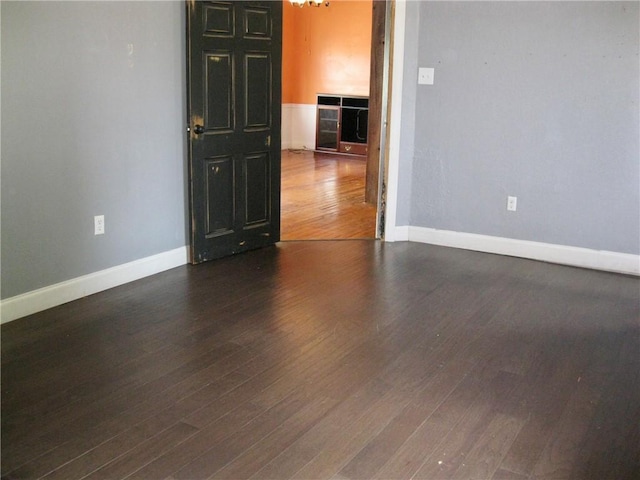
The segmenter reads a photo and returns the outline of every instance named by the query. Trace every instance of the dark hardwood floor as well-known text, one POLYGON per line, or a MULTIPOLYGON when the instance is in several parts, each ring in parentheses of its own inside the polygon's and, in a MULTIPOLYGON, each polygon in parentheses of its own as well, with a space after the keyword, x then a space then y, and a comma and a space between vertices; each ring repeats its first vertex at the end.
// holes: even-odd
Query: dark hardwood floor
POLYGON ((435 246, 358 241, 290 242, 197 266, 185 266, 2 325, 2 478, 92 479, 319 478, 354 479, 385 478, 459 479, 640 479, 640 327, 639 282, 637 278, 435 246))
POLYGON ((313 152, 300 150, 282 150, 281 210, 281 240, 353 239, 375 238, 376 216, 376 205, 365 203, 365 190, 366 158, 313 152))

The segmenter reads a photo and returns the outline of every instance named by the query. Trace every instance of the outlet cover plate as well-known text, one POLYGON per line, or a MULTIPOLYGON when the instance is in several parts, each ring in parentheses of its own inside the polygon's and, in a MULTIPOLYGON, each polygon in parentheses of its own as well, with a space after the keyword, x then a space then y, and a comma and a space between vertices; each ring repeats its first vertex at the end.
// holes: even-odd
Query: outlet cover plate
POLYGON ((101 235, 105 233, 104 215, 96 215, 98 216, 94 216, 94 235, 101 235))
POLYGON ((424 85, 434 85, 434 68, 426 67, 419 67, 418 83, 424 85))

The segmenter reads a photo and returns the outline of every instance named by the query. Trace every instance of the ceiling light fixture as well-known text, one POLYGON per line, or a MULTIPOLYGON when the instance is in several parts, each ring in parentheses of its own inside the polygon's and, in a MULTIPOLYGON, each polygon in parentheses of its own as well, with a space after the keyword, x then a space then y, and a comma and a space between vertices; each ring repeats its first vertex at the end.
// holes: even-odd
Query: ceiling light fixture
POLYGON ((290 3, 295 6, 301 7, 301 8, 307 4, 311 6, 319 7, 324 4, 324 5, 328 7, 329 5, 329 1, 317 0, 290 0, 290 3))

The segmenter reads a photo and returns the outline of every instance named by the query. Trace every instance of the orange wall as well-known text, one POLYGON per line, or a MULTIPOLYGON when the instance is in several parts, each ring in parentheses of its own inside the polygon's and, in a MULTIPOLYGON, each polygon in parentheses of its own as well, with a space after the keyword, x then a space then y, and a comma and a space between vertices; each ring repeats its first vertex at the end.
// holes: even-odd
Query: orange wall
POLYGON ((291 5, 289 0, 283 0, 283 62, 282 103, 316 104, 317 93, 327 93, 361 95, 369 96, 370 57, 372 14, 372 0, 331 0, 329 7, 322 6, 317 8, 308 5, 301 8, 291 5))

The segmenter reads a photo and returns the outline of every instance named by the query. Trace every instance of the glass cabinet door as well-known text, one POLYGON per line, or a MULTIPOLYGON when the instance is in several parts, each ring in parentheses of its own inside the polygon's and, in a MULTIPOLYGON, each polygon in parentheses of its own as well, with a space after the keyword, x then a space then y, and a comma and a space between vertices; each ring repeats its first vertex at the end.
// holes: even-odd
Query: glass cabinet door
POLYGON ((336 150, 338 149, 339 131, 339 108, 328 106, 318 106, 317 144, 316 149, 327 149, 336 150))

